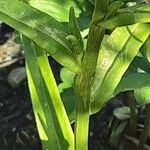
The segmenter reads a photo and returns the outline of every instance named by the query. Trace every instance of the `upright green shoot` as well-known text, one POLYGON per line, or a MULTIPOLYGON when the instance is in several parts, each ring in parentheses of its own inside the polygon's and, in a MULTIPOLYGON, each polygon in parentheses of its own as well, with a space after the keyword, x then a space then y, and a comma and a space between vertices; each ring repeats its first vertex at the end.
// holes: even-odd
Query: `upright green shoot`
POLYGON ((95 22, 99 20, 103 20, 107 7, 107 2, 109 1, 103 0, 96 0, 95 4, 95 8, 92 21, 89 32, 87 45, 86 50, 81 66, 81 72, 76 75, 75 80, 76 101, 76 111, 75 130, 75 149, 80 150, 87 150, 88 148, 88 140, 89 122, 89 117, 91 113, 91 85, 95 72, 96 65, 99 51, 102 39, 103 39, 105 31, 105 29, 100 27, 95 24, 95 22))

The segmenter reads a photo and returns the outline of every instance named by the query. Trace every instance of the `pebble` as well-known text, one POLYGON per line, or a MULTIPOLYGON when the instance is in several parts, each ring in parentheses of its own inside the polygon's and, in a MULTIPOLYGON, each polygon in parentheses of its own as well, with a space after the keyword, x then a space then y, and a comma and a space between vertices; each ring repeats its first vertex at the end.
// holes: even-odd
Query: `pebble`
POLYGON ((10 84, 12 88, 17 88, 22 82, 23 81, 26 79, 26 71, 25 67, 19 67, 14 69, 8 74, 8 75, 7 79, 9 84, 10 84))
POLYGON ((2 63, 10 60, 14 57, 17 57, 18 56, 20 52, 20 48, 19 44, 17 44, 13 41, 15 37, 13 37, 9 39, 5 44, 1 45, 0 46, 0 63, 2 63))

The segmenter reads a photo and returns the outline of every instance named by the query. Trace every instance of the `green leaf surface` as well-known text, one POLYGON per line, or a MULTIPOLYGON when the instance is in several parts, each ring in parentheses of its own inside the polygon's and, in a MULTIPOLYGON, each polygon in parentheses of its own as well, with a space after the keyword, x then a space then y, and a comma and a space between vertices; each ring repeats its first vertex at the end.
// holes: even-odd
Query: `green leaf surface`
POLYGON ((141 52, 146 59, 150 62, 150 35, 144 44, 141 49, 141 52))
POLYGON ((133 67, 137 68, 137 72, 143 72, 150 73, 150 64, 147 59, 144 58, 146 57, 142 57, 136 56, 134 59, 133 63, 132 64, 133 67))
POLYGON ((150 74, 148 73, 132 73, 134 74, 130 74, 125 77, 123 77, 115 90, 114 94, 113 94, 114 96, 118 94, 120 92, 122 92, 132 90, 140 89, 145 87, 150 86, 150 74))
MULTIPOLYGON (((145 86, 145 87, 137 89, 134 90, 134 95, 136 100, 139 104, 146 105, 150 103, 150 86, 145 86)), ((150 83, 150 80, 149 81, 150 83)))
POLYGON ((114 31, 100 50, 100 51, 97 63, 95 78, 93 84, 92 91, 91 89, 92 107, 92 112, 96 112, 100 110, 109 100, 112 96, 114 92, 114 91, 121 79, 123 75, 138 52, 140 48, 150 34, 150 25, 148 24, 138 24, 134 25, 125 27, 121 27, 114 30, 114 31))
POLYGON ((74 9, 73 7, 70 8, 69 17, 69 27, 70 35, 74 35, 77 39, 79 43, 79 44, 81 47, 82 49, 83 47, 83 43, 82 38, 80 32, 80 31, 76 18, 75 14, 74 9))
POLYGON ((81 64, 81 60, 83 55, 83 46, 84 48, 83 42, 80 31, 75 15, 74 8, 72 7, 70 8, 69 17, 69 22, 68 26, 70 35, 66 37, 68 38, 65 38, 69 41, 72 46, 74 57, 75 55, 77 59, 80 64, 81 64))
POLYGON ((121 9, 120 10, 116 15, 106 20, 105 22, 101 23, 101 27, 102 25, 103 27, 108 29, 112 29, 116 27, 129 25, 137 23, 146 23, 150 22, 150 4, 146 4, 148 5, 142 5, 137 7, 137 6, 129 8, 121 9))
POLYGON ((63 102, 66 109, 67 114, 71 124, 72 123, 73 123, 75 119, 75 113, 76 115, 75 110, 75 96, 74 89, 72 88, 66 88, 68 89, 64 89, 62 93, 60 94, 63 102))
MULTIPOLYGON (((149 8, 150 8, 150 4, 148 3, 146 4, 138 4, 134 6, 130 7, 127 7, 119 10, 120 12, 124 12, 131 11, 129 12, 134 11, 150 11, 149 8)), ((133 1, 134 1, 135 0, 133 0, 133 1)))
POLYGON ((40 10, 50 15, 56 19, 57 20, 61 22, 68 22, 69 18, 69 11, 70 7, 74 7, 76 15, 79 16, 79 14, 81 11, 77 5, 74 0, 40 0, 40 3, 39 0, 29 0, 30 5, 35 8, 40 10))
POLYGON ((52 73, 47 57, 41 49, 37 49, 39 48, 30 40, 24 37, 22 37, 22 44, 25 51, 26 64, 28 81, 30 93, 32 101, 33 109, 39 134, 42 144, 44 150, 48 149, 59 150, 69 149, 72 150, 74 149, 74 145, 73 134, 67 115, 60 97, 55 80, 52 73))
POLYGON ((123 2, 121 1, 117 1, 119 0, 115 1, 110 4, 109 5, 107 11, 107 15, 106 13, 105 19, 106 19, 115 15, 115 12, 116 14, 119 9, 123 4, 123 2))
POLYGON ((62 90, 69 88, 73 86, 74 81, 75 73, 72 72, 65 68, 62 68, 60 73, 60 77, 62 81, 58 86, 59 91, 60 93, 64 91, 62 90))
POLYGON ((17 0, 0 0, 0 20, 1 20, 7 24, 14 28, 29 38, 30 38, 40 47, 45 50, 55 59, 61 64, 66 67, 76 72, 79 70, 79 66, 76 59, 73 55, 72 53, 70 44, 66 39, 67 34, 66 33, 63 25, 50 16, 36 9, 25 3, 21 2, 17 0))

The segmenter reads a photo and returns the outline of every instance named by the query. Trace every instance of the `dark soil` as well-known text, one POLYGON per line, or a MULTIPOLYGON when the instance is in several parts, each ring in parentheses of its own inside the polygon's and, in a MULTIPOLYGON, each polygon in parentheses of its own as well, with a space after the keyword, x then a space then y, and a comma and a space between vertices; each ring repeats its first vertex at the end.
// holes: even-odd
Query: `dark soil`
POLYGON ((11 66, 11 67, 0 70, 0 142, 0 150, 19 150, 36 149, 40 149, 41 145, 37 132, 36 126, 33 115, 31 103, 26 81, 21 84, 18 88, 14 89, 13 89, 9 86, 7 82, 7 78, 6 78, 11 69, 20 66, 24 65, 23 64, 17 63, 11 66))

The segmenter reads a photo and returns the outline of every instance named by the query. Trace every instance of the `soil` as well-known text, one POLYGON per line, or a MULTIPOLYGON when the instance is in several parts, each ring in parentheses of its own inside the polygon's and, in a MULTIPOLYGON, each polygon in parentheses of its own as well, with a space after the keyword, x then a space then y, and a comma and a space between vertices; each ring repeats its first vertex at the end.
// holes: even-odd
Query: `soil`
MULTIPOLYGON (((24 67, 24 59, 21 59, 11 65, 4 67, 0 69, 0 150, 42 150, 41 145, 36 126, 33 113, 32 108, 29 92, 26 80, 21 83, 19 87, 13 88, 8 84, 7 77, 11 70, 17 67, 24 67)), ((89 150, 111 150, 111 149, 115 150, 116 148, 109 144, 109 140, 108 136, 110 131, 110 123, 113 117, 113 113, 114 108, 119 107, 125 105, 126 101, 126 97, 122 94, 117 97, 111 100, 102 111, 96 114, 91 116, 90 121, 89 145, 89 150)), ((3 44, 7 42, 12 36, 13 29, 6 25, 2 23, 0 30, 0 43, 3 44)), ((59 74, 61 66, 50 57, 50 61, 57 83, 60 83, 59 74)))

